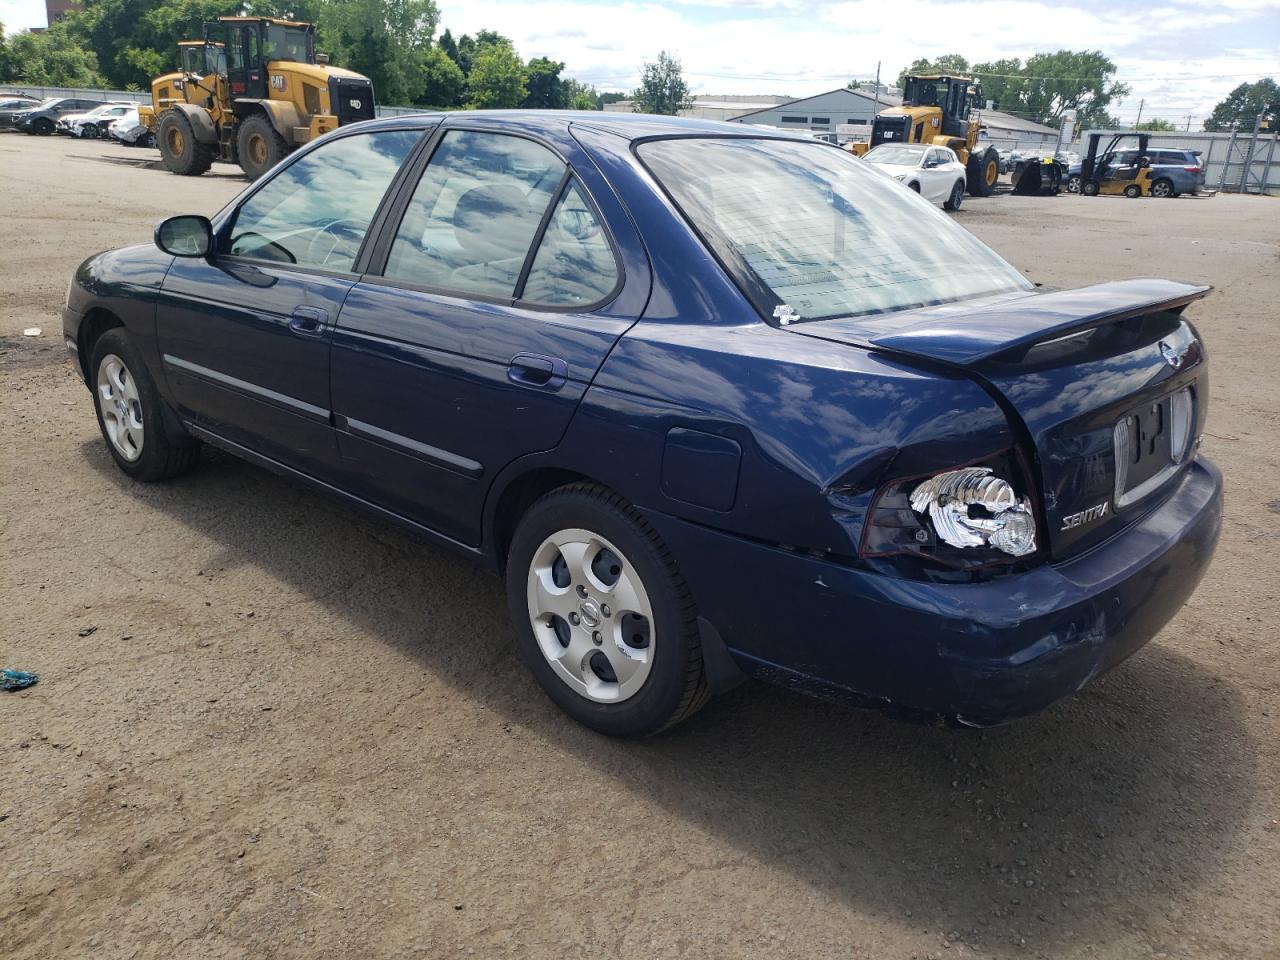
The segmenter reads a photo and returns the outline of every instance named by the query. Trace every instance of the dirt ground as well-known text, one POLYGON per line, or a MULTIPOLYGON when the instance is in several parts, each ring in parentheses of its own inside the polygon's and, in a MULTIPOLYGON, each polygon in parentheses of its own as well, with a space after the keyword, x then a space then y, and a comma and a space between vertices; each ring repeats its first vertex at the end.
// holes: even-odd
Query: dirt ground
POLYGON ((1259 958, 1280 956, 1280 495, 1276 482, 1280 445, 1280 200, 1231 196, 1170 200, 999 197, 966 203, 958 219, 1038 281, 1063 286, 1145 274, 1212 283, 1216 292, 1191 310, 1213 356, 1213 402, 1204 449, 1226 472, 1228 508, 1219 554, 1196 596, 1152 644, 1119 669, 1035 719, 981 734, 918 727, 748 683, 666 736, 643 743, 611 742, 574 725, 555 710, 513 658, 500 582, 394 528, 227 456, 211 455, 191 477, 162 486, 133 485, 114 468, 61 344, 59 306, 75 264, 100 248, 147 240, 156 219, 177 212, 214 213, 244 185, 230 170, 191 181, 137 165, 153 152, 0 133, 0 663, 40 673, 38 686, 0 696, 0 950, 7 958, 652 957, 958 957, 1259 958))

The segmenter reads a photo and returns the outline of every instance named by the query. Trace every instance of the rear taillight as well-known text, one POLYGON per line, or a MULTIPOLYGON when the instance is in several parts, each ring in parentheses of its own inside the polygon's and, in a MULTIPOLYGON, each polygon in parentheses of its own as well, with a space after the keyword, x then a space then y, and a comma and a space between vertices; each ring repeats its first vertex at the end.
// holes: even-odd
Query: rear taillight
POLYGON ((1189 172, 1199 172, 1200 168, 1198 165, 1192 165, 1190 166, 1184 166, 1184 171, 1189 172))
POLYGON ((1031 483, 1021 458, 1010 451, 967 466, 922 477, 901 479, 885 485, 878 492, 868 516, 860 549, 863 558, 907 554, 933 560, 951 567, 970 568, 1009 562, 1037 553, 1035 510, 1029 494, 1031 483))

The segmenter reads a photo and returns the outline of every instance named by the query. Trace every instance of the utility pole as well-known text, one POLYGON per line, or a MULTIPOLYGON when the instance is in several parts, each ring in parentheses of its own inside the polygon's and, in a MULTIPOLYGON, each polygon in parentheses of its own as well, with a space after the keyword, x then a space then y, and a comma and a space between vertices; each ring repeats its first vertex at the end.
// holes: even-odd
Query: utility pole
POLYGON ((1189 132, 1192 118, 1192 115, 1188 115, 1186 127, 1186 131, 1189 132))
POLYGON ((1145 103, 1145 99, 1144 98, 1140 100, 1140 104, 1138 109, 1137 118, 1133 127, 1137 128, 1141 121, 1142 114, 1145 103))
POLYGON ((879 113, 880 91, 880 82, 881 62, 878 61, 875 82, 875 102, 873 118, 879 113))

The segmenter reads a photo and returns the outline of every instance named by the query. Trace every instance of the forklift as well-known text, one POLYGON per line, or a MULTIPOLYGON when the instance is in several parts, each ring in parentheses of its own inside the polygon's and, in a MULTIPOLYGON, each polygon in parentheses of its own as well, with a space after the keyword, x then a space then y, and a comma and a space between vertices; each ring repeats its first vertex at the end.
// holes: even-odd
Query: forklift
POLYGON ((1090 133, 1086 155, 1081 164, 1081 193, 1086 196, 1108 195, 1112 196, 1121 195, 1132 198, 1151 197, 1150 161, 1148 151, 1149 137, 1147 133, 1127 134, 1114 134, 1099 159, 1098 148, 1102 133, 1090 133), (1137 150, 1127 147, 1119 149, 1119 142, 1132 137, 1137 141, 1137 150))

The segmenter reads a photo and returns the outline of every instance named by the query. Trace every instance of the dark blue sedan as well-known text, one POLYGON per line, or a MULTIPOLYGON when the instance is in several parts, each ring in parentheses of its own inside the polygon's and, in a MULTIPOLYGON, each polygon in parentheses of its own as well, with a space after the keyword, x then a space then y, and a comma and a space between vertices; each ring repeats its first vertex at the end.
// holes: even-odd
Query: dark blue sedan
POLYGON ((837 147, 735 125, 622 115, 511 112, 413 116, 346 127, 286 159, 215 217, 176 216, 157 227, 154 243, 96 255, 78 269, 67 298, 64 334, 93 398, 108 451, 125 474, 146 482, 188 471, 206 442, 332 493, 505 573, 518 649, 542 687, 573 718, 608 734, 647 735, 679 721, 746 674, 915 716, 981 726, 1028 714, 1074 691, 1142 646, 1180 609, 1207 567, 1221 526, 1221 475, 1198 453, 1209 397, 1205 348, 1182 314, 1207 288, 1141 279, 1045 293, 927 202, 837 147))

